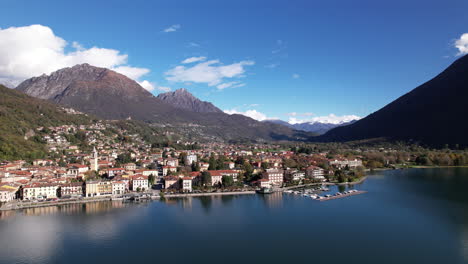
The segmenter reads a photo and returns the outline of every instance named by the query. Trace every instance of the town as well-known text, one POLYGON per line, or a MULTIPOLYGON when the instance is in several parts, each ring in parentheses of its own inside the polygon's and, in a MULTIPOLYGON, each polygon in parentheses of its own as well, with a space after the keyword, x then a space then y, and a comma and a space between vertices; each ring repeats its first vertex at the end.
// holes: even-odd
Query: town
POLYGON ((261 188, 278 188, 308 183, 318 183, 328 181, 351 181, 363 176, 364 170, 363 163, 359 156, 346 158, 342 156, 330 158, 326 152, 308 154, 282 149, 280 145, 208 143, 178 142, 178 146, 186 146, 186 149, 167 147, 155 147, 147 143, 137 134, 131 134, 108 123, 99 121, 89 125, 64 125, 56 127, 40 127, 36 129, 42 136, 41 140, 46 142, 51 158, 43 159, 7 161, 0 163, 0 203, 23 202, 36 203, 77 199, 85 200, 102 197, 121 198, 125 195, 143 193, 150 195, 158 195, 182 193, 206 193, 224 191, 250 191, 261 188), (80 137, 86 144, 75 144, 80 137))

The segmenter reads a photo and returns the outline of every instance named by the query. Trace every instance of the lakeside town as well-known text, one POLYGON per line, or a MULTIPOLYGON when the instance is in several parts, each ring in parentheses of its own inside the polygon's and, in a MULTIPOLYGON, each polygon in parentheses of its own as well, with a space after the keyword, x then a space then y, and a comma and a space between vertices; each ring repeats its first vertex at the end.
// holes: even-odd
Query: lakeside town
POLYGON ((327 152, 306 154, 288 150, 282 150, 280 145, 253 144, 249 145, 218 143, 203 144, 191 142, 177 142, 179 146, 186 146, 186 149, 167 147, 156 148, 146 142, 137 134, 132 134, 121 130, 116 133, 107 133, 109 129, 117 129, 110 124, 99 121, 89 125, 64 125, 56 127, 40 127, 36 129, 42 136, 41 140, 45 141, 51 158, 45 159, 6 161, 0 163, 0 201, 6 209, 8 204, 21 202, 36 203, 102 198, 106 197, 116 199, 133 194, 158 195, 184 193, 205 193, 235 191, 239 192, 256 190, 263 188, 277 188, 309 183, 319 183, 329 181, 352 181, 358 179, 364 175, 363 163, 360 157, 329 156, 327 152), (73 144, 80 137, 87 144, 73 144))

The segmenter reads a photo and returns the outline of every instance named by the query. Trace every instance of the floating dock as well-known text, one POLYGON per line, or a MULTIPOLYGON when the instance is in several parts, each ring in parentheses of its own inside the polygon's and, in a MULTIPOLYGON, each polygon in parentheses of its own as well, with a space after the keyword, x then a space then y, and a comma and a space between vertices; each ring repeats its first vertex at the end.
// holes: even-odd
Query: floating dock
POLYGON ((355 191, 355 192, 343 194, 330 196, 331 197, 324 197, 320 199, 315 199, 318 201, 326 201, 336 199, 352 196, 361 194, 366 193, 368 192, 366 191, 355 191))

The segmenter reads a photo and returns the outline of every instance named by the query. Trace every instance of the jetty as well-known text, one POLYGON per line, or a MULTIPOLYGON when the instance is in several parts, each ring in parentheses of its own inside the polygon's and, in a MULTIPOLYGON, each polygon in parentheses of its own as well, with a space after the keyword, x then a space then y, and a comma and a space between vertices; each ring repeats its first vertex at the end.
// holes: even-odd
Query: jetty
POLYGON ((326 197, 322 197, 319 199, 315 199, 318 201, 325 201, 337 199, 347 197, 361 194, 366 193, 368 192, 366 191, 357 191, 353 192, 350 192, 336 195, 328 196, 330 197, 324 196, 326 197))

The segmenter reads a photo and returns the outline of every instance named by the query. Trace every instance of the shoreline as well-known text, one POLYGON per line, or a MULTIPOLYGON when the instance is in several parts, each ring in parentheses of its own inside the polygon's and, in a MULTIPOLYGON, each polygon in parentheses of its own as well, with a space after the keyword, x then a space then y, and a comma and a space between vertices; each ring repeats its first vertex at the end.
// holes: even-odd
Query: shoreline
MULTIPOLYGON (((32 208, 47 207, 61 206, 65 205, 78 204, 83 204, 95 202, 99 202, 118 201, 124 202, 124 199, 121 197, 114 197, 107 196, 99 198, 84 199, 68 201, 43 202, 31 203, 32 202, 26 203, 19 202, 11 203, 6 203, 0 208, 0 212, 5 211, 13 211, 32 208)), ((163 197, 165 198, 180 198, 191 197, 212 196, 239 195, 256 194, 255 191, 243 191, 239 192, 218 192, 202 193, 168 194, 163 197)), ((150 200, 161 200, 162 197, 159 195, 153 195, 150 200)))

